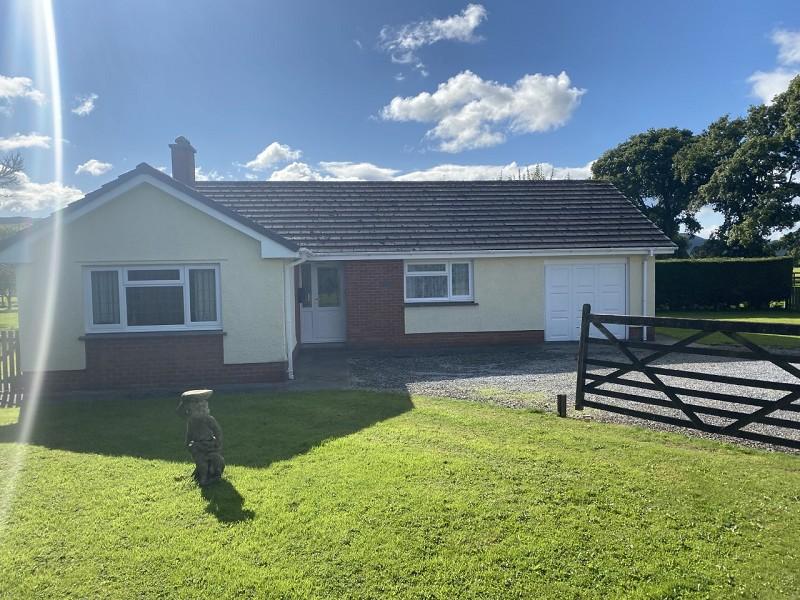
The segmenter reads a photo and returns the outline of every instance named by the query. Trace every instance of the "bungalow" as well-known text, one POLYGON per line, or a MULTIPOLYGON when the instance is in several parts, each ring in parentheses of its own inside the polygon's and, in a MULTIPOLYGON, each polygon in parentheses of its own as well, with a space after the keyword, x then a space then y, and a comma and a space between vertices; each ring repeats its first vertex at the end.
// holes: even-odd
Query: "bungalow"
MULTIPOLYGON (((341 182, 195 181, 195 149, 181 136, 172 146, 172 177, 144 163, 0 245, 0 263, 17 263, 22 367, 28 378, 40 370, 48 390, 64 390, 264 382, 291 379, 297 349, 314 344, 344 344, 355 347, 388 347, 463 344, 530 343, 577 340, 582 303, 589 302, 599 312, 650 315, 654 310, 654 254, 673 254, 674 244, 609 183, 598 181, 341 182)), ((642 331, 632 327, 616 333, 641 338, 642 331)))

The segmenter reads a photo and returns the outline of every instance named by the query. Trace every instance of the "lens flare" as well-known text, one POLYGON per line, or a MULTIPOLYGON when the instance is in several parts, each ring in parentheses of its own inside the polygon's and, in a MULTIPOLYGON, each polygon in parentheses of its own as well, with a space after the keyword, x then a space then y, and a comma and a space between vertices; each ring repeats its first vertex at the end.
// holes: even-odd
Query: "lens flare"
MULTIPOLYGON (((34 363, 33 376, 29 381, 25 396, 17 443, 12 451, 9 467, 5 472, 0 501, 0 533, 5 526, 12 508, 17 483, 25 462, 29 442, 32 434, 43 385, 43 374, 46 369, 54 320, 60 270, 62 235, 62 215, 57 211, 52 215, 46 268, 48 275, 41 314, 36 315, 40 324, 34 363)), ((52 121, 54 180, 61 185, 63 181, 63 124, 57 40, 51 0, 36 0, 30 4, 33 23, 36 67, 37 73, 46 74, 52 121)))

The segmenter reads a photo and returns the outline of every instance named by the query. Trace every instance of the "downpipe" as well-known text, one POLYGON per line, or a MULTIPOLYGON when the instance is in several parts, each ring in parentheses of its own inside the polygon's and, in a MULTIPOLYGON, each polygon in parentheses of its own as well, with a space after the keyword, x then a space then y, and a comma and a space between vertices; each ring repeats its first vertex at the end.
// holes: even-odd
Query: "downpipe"
POLYGON ((287 379, 291 381, 295 379, 293 361, 293 349, 291 346, 291 339, 293 334, 292 327, 296 327, 294 320, 295 309, 294 286, 294 268, 299 265, 309 260, 314 255, 311 251, 305 248, 300 248, 298 252, 300 258, 288 264, 284 265, 284 297, 285 313, 284 317, 285 341, 285 348, 287 359, 287 379))

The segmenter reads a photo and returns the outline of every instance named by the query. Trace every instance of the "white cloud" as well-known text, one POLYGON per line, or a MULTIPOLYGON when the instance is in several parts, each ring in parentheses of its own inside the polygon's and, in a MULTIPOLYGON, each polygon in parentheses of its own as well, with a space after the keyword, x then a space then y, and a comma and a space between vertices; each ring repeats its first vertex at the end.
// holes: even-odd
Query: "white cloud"
POLYGON ((88 116, 95 108, 95 102, 98 98, 98 94, 92 93, 86 96, 76 97, 77 105, 70 111, 79 116, 88 116))
POLYGON ((319 162, 320 167, 333 178, 345 180, 390 180, 399 172, 395 169, 387 168, 377 166, 371 163, 363 162, 359 163, 339 161, 319 162))
POLYGON ((204 172, 200 166, 195 168, 195 181, 220 181, 225 179, 224 175, 221 174, 217 171, 212 169, 212 170, 208 172, 204 172))
POLYGON ((27 98, 40 105, 45 102, 45 94, 33 87, 33 83, 31 79, 26 77, 9 77, 0 75, 0 101, 7 103, 11 102, 14 98, 27 98))
POLYGON ((724 219, 722 215, 709 206, 704 206, 696 213, 695 217, 702 227, 696 235, 708 239, 723 223, 724 219))
POLYGON ((756 72, 748 78, 748 82, 752 84, 752 94, 757 97, 765 104, 771 104, 775 96, 786 91, 792 79, 800 73, 800 71, 792 71, 781 68, 775 70, 766 72, 760 71, 756 72))
POLYGON ((20 173, 16 184, 6 188, 0 188, 0 210, 23 214, 42 213, 48 213, 54 210, 62 208, 71 202, 80 198, 84 195, 81 190, 54 182, 41 184, 32 182, 25 173, 20 173))
POLYGON ((796 64, 800 64, 800 31, 776 30, 772 36, 772 40, 778 47, 778 61, 782 64, 787 65, 796 64))
POLYGON ((778 47, 778 55, 777 59, 780 66, 771 71, 757 71, 748 78, 748 82, 752 85, 752 94, 757 97, 765 104, 771 104, 775 96, 786 91, 792 79, 800 74, 800 69, 792 67, 800 64, 800 31, 777 30, 772 34, 771 39, 778 47))
POLYGON ((311 181, 322 180, 326 178, 320 172, 316 171, 308 164, 300 162, 293 162, 279 170, 274 171, 269 178, 270 181, 311 181))
POLYGON ((256 156, 256 158, 248 162, 244 165, 246 168, 258 171, 265 171, 278 164, 290 161, 295 161, 301 157, 302 152, 298 150, 294 150, 285 144, 281 144, 276 141, 270 144, 256 156))
POLYGON ((585 179, 591 177, 591 162, 583 166, 575 167, 560 167, 547 163, 538 163, 523 165, 514 162, 504 165, 470 165, 444 164, 425 169, 406 172, 369 163, 337 162, 320 162, 316 168, 306 163, 294 162, 279 170, 274 171, 269 178, 272 181, 433 181, 459 180, 494 180, 522 176, 538 167, 548 179, 552 173, 553 179, 585 179))
POLYGON ((110 171, 113 167, 112 163, 103 162, 95 159, 91 159, 77 167, 75 174, 87 173, 93 176, 98 176, 110 171))
POLYGON ((538 167, 547 179, 552 175, 553 179, 587 179, 591 177, 591 169, 592 161, 583 166, 573 167, 561 167, 555 166, 550 163, 536 163, 528 165, 522 165, 514 162, 504 165, 469 165, 445 164, 422 170, 411 171, 395 178, 400 181, 434 181, 457 180, 496 180, 502 178, 516 178, 520 176, 524 176, 538 167))
POLYGON ((461 13, 444 18, 412 23, 396 28, 385 26, 381 31, 379 37, 381 48, 390 54, 393 63, 413 65, 425 75, 424 64, 420 62, 416 54, 417 49, 447 40, 473 43, 483 39, 475 35, 475 30, 487 17, 487 10, 481 4, 469 4, 461 13))
POLYGON ((17 133, 10 137, 0 137, 0 151, 6 152, 23 148, 42 148, 46 149, 50 147, 51 137, 35 133, 27 134, 17 133))
POLYGON ((573 87, 567 74, 563 72, 557 76, 540 74, 526 75, 510 86, 483 79, 467 70, 440 84, 434 93, 423 92, 415 96, 394 98, 379 113, 384 120, 436 123, 425 136, 437 141, 439 151, 458 152, 469 149, 493 146, 505 141, 507 133, 529 133, 545 131, 565 125, 577 107, 585 90, 573 87))

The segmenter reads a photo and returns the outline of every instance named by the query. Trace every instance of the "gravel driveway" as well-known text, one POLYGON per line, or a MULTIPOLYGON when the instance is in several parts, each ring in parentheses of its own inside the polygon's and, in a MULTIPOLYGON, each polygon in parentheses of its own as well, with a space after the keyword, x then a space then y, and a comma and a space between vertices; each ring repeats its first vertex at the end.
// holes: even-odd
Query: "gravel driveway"
MULTIPOLYGON (((588 408, 581 412, 573 410, 576 378, 577 343, 550 343, 520 348, 456 349, 363 354, 357 353, 346 357, 350 386, 357 388, 407 391, 412 394, 447 397, 492 403, 513 408, 531 408, 555 412, 556 394, 568 394, 569 416, 612 422, 636 423, 653 429, 670 430, 749 445, 776 448, 770 446, 729 437, 722 437, 588 408)), ((768 363, 757 361, 681 355, 671 355, 651 363, 660 366, 754 379, 762 379, 797 384, 798 380, 790 374, 768 363)), ((786 392, 753 389, 716 383, 667 377, 661 377, 665 383, 701 390, 710 390, 773 400, 782 397, 786 392)), ((766 425, 749 425, 745 430, 800 440, 800 431, 766 425)), ((617 350, 605 347, 596 347, 591 349, 591 356, 621 362, 629 362, 617 350)), ((757 407, 693 398, 691 402, 730 410, 749 411, 757 407)), ((795 401, 796 411, 778 411, 771 416, 800 422, 800 401, 795 401)), ((648 407, 649 410, 672 416, 684 416, 671 408, 648 407)), ((606 402, 641 410, 643 406, 612 399, 602 399, 606 402)), ((706 422, 727 423, 727 419, 702 415, 706 422)), ((648 390, 617 389, 641 395, 656 395, 648 390)), ((648 381, 643 375, 635 374, 627 377, 648 381)), ((595 372, 606 373, 610 370, 594 368, 595 372)))

